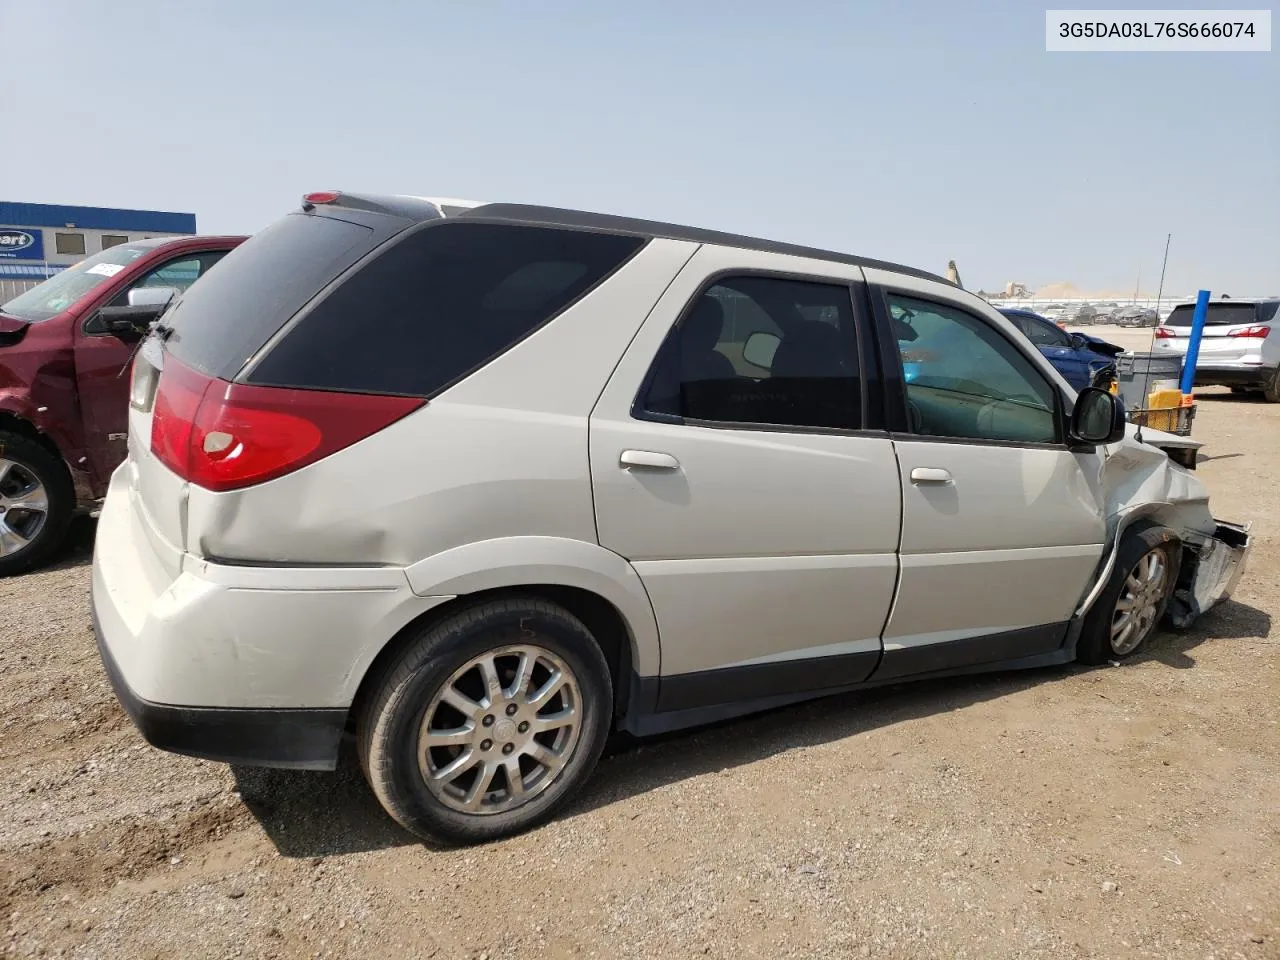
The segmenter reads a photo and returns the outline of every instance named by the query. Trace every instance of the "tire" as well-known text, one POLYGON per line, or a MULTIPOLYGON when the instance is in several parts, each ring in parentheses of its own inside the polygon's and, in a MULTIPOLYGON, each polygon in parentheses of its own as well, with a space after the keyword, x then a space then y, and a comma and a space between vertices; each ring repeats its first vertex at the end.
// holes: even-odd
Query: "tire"
POLYGON ((1125 659, 1137 653, 1163 619, 1178 578, 1181 553, 1180 542, 1168 528, 1152 524, 1127 532, 1122 540, 1110 580, 1086 616, 1077 648, 1077 658, 1081 663, 1094 664, 1125 659), (1151 556, 1158 557, 1163 565, 1162 585, 1153 595, 1134 590, 1130 576, 1142 580, 1140 566, 1151 556), (1129 632, 1113 636, 1113 627, 1120 625, 1123 612, 1118 606, 1123 599, 1133 603, 1135 591, 1141 599, 1151 601, 1142 605, 1142 613, 1129 632))
POLYGON ((1272 377, 1265 384, 1262 391, 1265 398, 1268 402, 1276 403, 1280 401, 1280 369, 1278 369, 1272 377))
POLYGON ((476 844, 515 834, 549 820, 583 785, 597 765, 611 725, 614 689, 605 657, 585 625, 563 608, 537 598, 508 598, 479 603, 421 631, 386 669, 356 724, 360 761, 372 790, 389 815, 416 836, 442 844, 476 844), (545 687, 554 669, 570 681, 540 706, 529 704, 533 692, 545 687), (418 751, 425 724, 437 732, 438 740, 458 740, 418 751), (576 721, 539 733, 536 727, 568 717, 567 711, 576 711, 576 721), (516 690, 515 672, 529 662, 527 681, 516 690), (485 694, 485 660, 493 666, 493 677, 485 694), (483 788, 477 784, 493 767, 493 772, 483 788), (454 703, 466 704, 471 720, 454 703), (515 791, 511 763, 520 782, 515 791))
POLYGON ((74 488, 64 464, 40 443, 24 435, 0 430, 0 578, 25 572, 47 561, 62 543, 75 506, 74 488))

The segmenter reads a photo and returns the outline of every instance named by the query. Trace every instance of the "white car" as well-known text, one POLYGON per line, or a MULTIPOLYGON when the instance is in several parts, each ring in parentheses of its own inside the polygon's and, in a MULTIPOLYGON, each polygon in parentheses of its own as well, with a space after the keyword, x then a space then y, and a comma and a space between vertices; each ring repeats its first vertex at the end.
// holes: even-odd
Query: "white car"
MULTIPOLYGON (((1270 402, 1280 402, 1280 299, 1248 300, 1221 299, 1209 301, 1196 365, 1195 386, 1230 386, 1234 392, 1261 392, 1270 402)), ((1157 353, 1173 353, 1185 357, 1189 346, 1195 305, 1190 303, 1177 305, 1155 332, 1155 349, 1157 353)))
POLYGON ((1246 563, 1247 528, 1214 521, 1203 486, 1160 448, 1194 453, 1195 442, 1148 429, 1140 443, 1109 392, 1072 389, 1012 323, 980 298, 928 273, 863 258, 648 221, 512 204, 472 205, 324 192, 250 239, 169 309, 140 350, 132 372, 128 459, 114 475, 96 538, 91 598, 101 655, 121 702, 149 741, 168 750, 245 764, 332 769, 344 734, 354 736, 369 783, 390 814, 414 833, 453 842, 485 841, 543 822, 584 785, 611 730, 648 735, 874 684, 981 670, 1118 659, 1134 654, 1164 614, 1184 624, 1229 593, 1246 563), (929 347, 961 341, 963 358, 929 347))

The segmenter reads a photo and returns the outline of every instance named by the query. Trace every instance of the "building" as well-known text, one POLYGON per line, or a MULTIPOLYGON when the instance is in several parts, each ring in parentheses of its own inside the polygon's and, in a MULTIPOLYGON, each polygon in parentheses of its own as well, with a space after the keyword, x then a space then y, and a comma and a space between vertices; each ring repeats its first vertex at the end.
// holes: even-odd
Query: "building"
POLYGON ((0 201, 0 302, 7 300, 87 256, 116 245, 147 237, 195 234, 196 230, 195 214, 185 213, 0 201))

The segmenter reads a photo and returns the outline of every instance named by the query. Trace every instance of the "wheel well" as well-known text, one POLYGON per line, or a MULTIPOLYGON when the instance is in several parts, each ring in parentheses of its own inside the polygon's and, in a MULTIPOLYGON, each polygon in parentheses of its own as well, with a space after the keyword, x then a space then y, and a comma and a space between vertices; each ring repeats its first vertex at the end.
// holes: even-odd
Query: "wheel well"
POLYGON ((378 687, 381 678, 396 661, 400 653, 423 628, 440 622, 468 607, 501 597, 521 596, 534 597, 559 605, 581 621, 599 644, 607 662, 614 689, 614 710, 616 719, 625 711, 630 690, 629 678, 632 666, 631 637, 623 616, 610 601, 586 589, 552 584, 532 584, 496 588, 459 596, 417 617, 398 632, 376 656, 361 680, 348 715, 348 729, 353 730, 366 701, 378 687))
MULTIPOLYGON (((54 456, 66 471, 66 464, 62 453, 52 439, 28 421, 10 413, 0 413, 0 430, 14 433, 27 438, 39 444, 54 456)), ((71 477, 68 469, 68 477, 71 477)))

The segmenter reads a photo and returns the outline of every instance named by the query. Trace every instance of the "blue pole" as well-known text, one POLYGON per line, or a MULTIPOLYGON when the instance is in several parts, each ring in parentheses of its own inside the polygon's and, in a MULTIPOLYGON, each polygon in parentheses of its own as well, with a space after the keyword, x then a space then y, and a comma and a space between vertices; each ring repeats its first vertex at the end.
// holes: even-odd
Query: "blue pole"
POLYGON ((1193 392, 1194 381, 1199 349, 1207 316, 1207 309, 1210 297, 1210 291, 1201 289, 1198 292, 1189 342, 1183 365, 1180 385, 1181 393, 1187 396, 1193 392))

